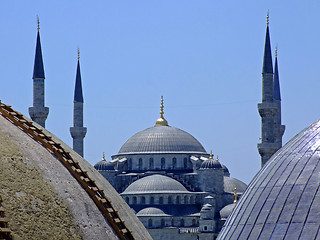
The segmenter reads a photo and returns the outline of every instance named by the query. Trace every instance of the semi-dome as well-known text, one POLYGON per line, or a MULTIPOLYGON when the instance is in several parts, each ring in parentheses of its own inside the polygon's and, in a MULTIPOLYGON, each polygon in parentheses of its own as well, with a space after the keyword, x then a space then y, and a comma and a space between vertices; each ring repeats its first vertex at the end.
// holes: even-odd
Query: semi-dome
POLYGON ((138 217, 145 216, 171 216, 169 215, 164 213, 161 209, 153 207, 147 207, 149 208, 145 208, 141 210, 136 214, 138 217))
POLYGON ((148 176, 140 179, 130 184, 122 194, 139 194, 160 193, 168 192, 173 193, 184 193, 189 192, 181 183, 169 177, 161 175, 156 174, 154 175, 148 176))
POLYGON ((319 211, 320 197, 319 193, 320 177, 320 166, 319 162, 320 154, 320 122, 319 120, 302 131, 288 142, 287 144, 274 154, 249 184, 248 188, 238 203, 228 219, 219 235, 218 239, 249 239, 269 239, 318 239, 320 232, 320 215, 319 211))
POLYGON ((236 204, 237 203, 233 203, 228 205, 227 205, 220 210, 220 216, 222 220, 226 220, 233 210, 236 204))
POLYGON ((199 142, 199 141, 190 134, 180 129, 170 126, 154 126, 146 129, 137 133, 127 140, 123 146, 119 150, 118 154, 129 154, 162 153, 184 153, 203 154, 207 154, 204 148, 199 142))
POLYGON ((225 192, 229 192, 233 193, 234 192, 234 188, 237 188, 237 192, 242 193, 246 190, 247 186, 246 184, 239 180, 238 179, 226 176, 224 176, 224 190, 225 192))

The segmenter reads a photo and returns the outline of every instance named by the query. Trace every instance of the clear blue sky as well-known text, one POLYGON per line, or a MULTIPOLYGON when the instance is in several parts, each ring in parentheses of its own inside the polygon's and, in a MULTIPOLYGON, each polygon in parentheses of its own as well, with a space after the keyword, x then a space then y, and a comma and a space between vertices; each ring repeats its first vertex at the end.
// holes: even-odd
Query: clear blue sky
POLYGON ((270 29, 272 49, 278 44, 278 54, 282 100, 282 115, 286 130, 284 137, 285 143, 302 129, 320 117, 319 98, 320 83, 319 79, 320 31, 320 2, 315 0, 306 2, 289 0, 279 1, 214 1, 210 0, 194 1, 179 0, 165 1, 113 1, 103 0, 37 1, 33 0, 23 1, 0 1, 0 38, 1 100, 29 117, 28 109, 32 104, 32 76, 36 37, 36 15, 40 17, 42 47, 46 79, 46 104, 50 109, 46 128, 71 146, 73 143, 68 129, 72 125, 73 99, 78 45, 81 52, 81 66, 85 105, 84 123, 88 130, 85 140, 85 158, 93 164, 100 160, 104 151, 109 160, 111 155, 116 154, 124 142, 135 133, 153 125, 159 116, 160 95, 165 97, 165 117, 171 125, 187 131, 199 140, 208 152, 212 150, 229 169, 232 175, 248 183, 260 168, 260 157, 257 150, 260 134, 260 118, 256 106, 261 100, 261 75, 267 11, 270 10, 270 29))

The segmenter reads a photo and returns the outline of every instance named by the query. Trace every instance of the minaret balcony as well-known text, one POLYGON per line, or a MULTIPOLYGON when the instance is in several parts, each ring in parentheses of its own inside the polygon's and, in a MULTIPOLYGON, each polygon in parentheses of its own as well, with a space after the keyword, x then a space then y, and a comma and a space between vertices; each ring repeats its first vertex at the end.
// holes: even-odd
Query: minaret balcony
POLYGON ((274 117, 278 109, 276 104, 271 102, 265 102, 258 104, 258 110, 261 117, 274 117))

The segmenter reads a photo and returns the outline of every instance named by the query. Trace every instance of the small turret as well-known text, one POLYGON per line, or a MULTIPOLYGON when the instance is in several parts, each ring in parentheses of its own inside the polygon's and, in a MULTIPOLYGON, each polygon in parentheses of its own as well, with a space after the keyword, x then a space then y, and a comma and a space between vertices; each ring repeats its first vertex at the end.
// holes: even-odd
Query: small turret
POLYGON ((74 112, 73 123, 73 127, 70 128, 70 132, 73 139, 73 148, 77 153, 83 157, 84 155, 84 145, 83 140, 86 134, 87 130, 87 128, 83 126, 83 105, 84 103, 82 89, 81 75, 80 68, 80 52, 78 48, 78 58, 77 67, 76 78, 74 96, 74 112))
POLYGON ((38 29, 37 36, 36 48, 34 65, 33 76, 33 107, 29 107, 29 112, 31 119, 43 127, 45 127, 45 122, 47 118, 49 112, 49 108, 45 106, 45 82, 44 84, 45 76, 43 62, 40 37, 40 31, 39 33, 40 28, 39 17, 37 20, 38 29))

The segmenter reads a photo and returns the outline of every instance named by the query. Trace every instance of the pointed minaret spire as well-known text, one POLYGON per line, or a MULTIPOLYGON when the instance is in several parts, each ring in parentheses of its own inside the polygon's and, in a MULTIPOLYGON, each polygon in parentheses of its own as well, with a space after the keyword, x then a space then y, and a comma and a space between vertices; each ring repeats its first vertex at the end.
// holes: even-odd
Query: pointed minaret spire
POLYGON ((275 115, 274 121, 275 127, 274 125, 275 137, 275 143, 278 144, 278 148, 281 148, 282 146, 282 137, 284 133, 285 129, 285 125, 282 125, 281 122, 281 103, 280 84, 279 78, 278 63, 278 50, 276 47, 275 54, 275 61, 274 80, 274 103, 276 104, 277 110, 276 114, 275 115))
POLYGON ((32 120, 36 122, 43 127, 45 127, 45 122, 49 112, 49 108, 45 106, 45 88, 44 84, 45 76, 43 62, 41 46, 40 35, 40 24, 38 16, 37 19, 37 37, 35 57, 33 75, 33 107, 29 107, 29 113, 32 120))
POLYGON ((274 102, 274 97, 273 72, 272 59, 270 39, 269 28, 269 12, 267 15, 267 24, 265 42, 264 55, 263 59, 262 80, 262 103, 258 104, 258 110, 261 117, 261 132, 262 134, 261 139, 261 143, 258 144, 258 150, 261 157, 261 165, 263 166, 275 152, 279 149, 277 144, 275 143, 274 118, 277 111, 278 110, 276 105, 274 102))
POLYGON ((83 157, 84 155, 84 145, 83 140, 86 134, 87 130, 87 128, 83 126, 83 102, 84 104, 82 89, 81 77, 80 66, 80 52, 78 47, 78 60, 77 65, 76 78, 74 96, 74 110, 73 123, 73 127, 70 128, 70 132, 73 139, 73 148, 77 153, 83 157))

